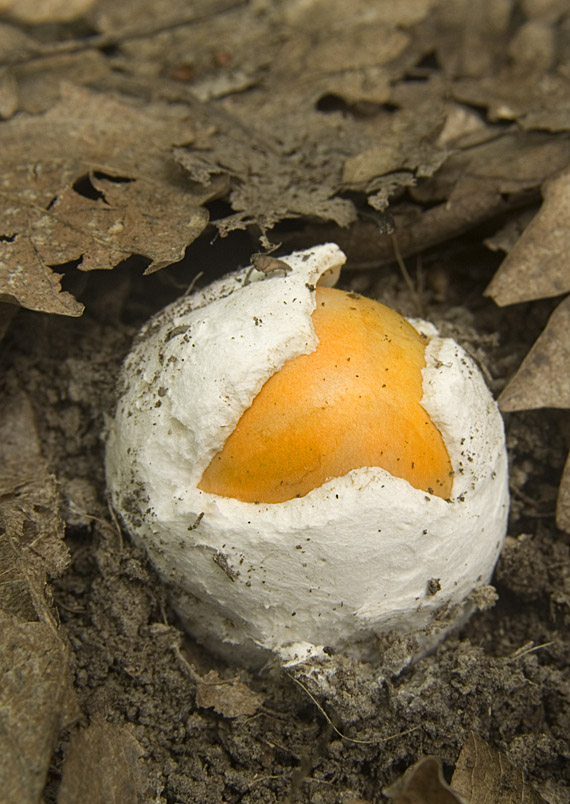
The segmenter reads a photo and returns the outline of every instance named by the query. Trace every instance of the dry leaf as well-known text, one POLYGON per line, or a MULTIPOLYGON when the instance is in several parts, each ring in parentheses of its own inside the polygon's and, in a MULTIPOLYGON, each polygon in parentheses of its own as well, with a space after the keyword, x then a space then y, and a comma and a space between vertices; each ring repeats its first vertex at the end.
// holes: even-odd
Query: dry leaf
POLYGON ((490 249, 497 252, 501 251, 508 254, 536 214, 537 209, 531 207, 511 214, 505 224, 491 236, 485 239, 484 244, 490 249))
POLYGON ((0 297, 34 310, 80 316, 83 307, 67 293, 60 291, 60 278, 50 266, 82 259, 79 269, 110 268, 135 252, 150 258, 149 272, 182 258, 186 247, 203 231, 209 216, 199 204, 208 197, 208 192, 194 192, 179 182, 169 156, 170 146, 192 141, 193 133, 188 111, 157 105, 144 107, 68 86, 61 100, 44 116, 15 118, 3 125, 3 145, 0 160, 3 182, 0 192, 5 203, 0 232, 0 297))
POLYGON ((68 22, 86 13, 94 4, 96 0, 6 0, 0 7, 0 13, 4 12, 14 19, 25 24, 37 25, 61 22, 68 22))
MULTIPOLYGON (((176 1, 161 4, 164 36, 173 73, 186 85, 179 98, 209 100, 210 105, 195 108, 204 127, 212 131, 208 145, 199 149, 177 149, 177 159, 195 181, 204 183, 217 174, 227 176, 231 184, 228 199, 234 212, 214 222, 222 234, 256 224, 263 235, 282 219, 308 217, 346 226, 356 220, 356 207, 345 191, 366 190, 373 208, 383 210, 394 195, 439 169, 449 155, 440 134, 448 116, 457 115, 458 104, 446 105, 447 84, 438 78, 416 81, 399 81, 403 76, 412 77, 419 61, 439 47, 442 21, 449 46, 457 53, 457 37, 471 51, 468 73, 488 50, 490 30, 498 53, 503 52, 510 29, 510 0, 487 2, 465 21, 465 10, 422 0, 394 5, 388 2, 351 4, 313 2, 265 8, 266 17, 227 3, 225 14, 184 15, 176 1), (219 60, 212 65, 212 40, 216 43, 219 60)), ((528 200, 528 189, 535 191, 545 178, 568 163, 569 149, 563 140, 548 145, 541 134, 518 137, 514 133, 486 151, 470 152, 454 162, 455 173, 439 171, 444 193, 433 207, 435 185, 427 185, 426 212, 417 193, 418 207, 392 206, 403 255, 420 251, 528 200)), ((95 26, 104 31, 127 31, 134 4, 103 3, 91 15, 95 26)), ((122 50, 133 63, 143 62, 158 77, 166 69, 154 56, 153 43, 141 34, 135 43, 122 42, 122 50)), ((469 123, 469 144, 498 136, 496 130, 473 118, 469 123)), ((142 27, 160 24, 157 11, 145 5, 137 21, 142 27)), ((392 241, 380 242, 380 261, 393 260, 392 241)))
MULTIPOLYGON (((506 411, 514 411, 534 409, 546 407, 570 409, 570 375, 568 368, 570 361, 570 296, 564 299, 553 312, 544 331, 540 335, 514 376, 499 397, 499 406, 506 411)), ((556 525, 566 532, 570 532, 570 474, 568 460, 560 484, 556 510, 556 525)))
POLYGON ((74 697, 68 675, 69 649, 52 626, 44 622, 24 622, 0 612, 0 777, 2 781, 2 800, 7 804, 20 804, 40 801, 49 765, 62 728, 66 723, 70 700, 74 697))
MULTIPOLYGON (((400 249, 404 257, 417 253, 469 230, 495 216, 528 203, 545 179, 565 168, 570 160, 570 143, 565 139, 558 139, 540 133, 511 132, 451 156, 434 176, 415 186, 410 192, 417 204, 392 205, 390 209, 396 228, 400 249)), ((381 237, 376 250, 378 262, 392 262, 394 258, 393 245, 389 237, 381 237)))
MULTIPOLYGON (((502 306, 561 294, 570 290, 570 272, 568 268, 568 254, 570 250, 570 170, 566 169, 558 176, 545 184, 543 190, 544 201, 539 211, 516 241, 486 290, 496 303, 502 306)), ((570 408, 570 375, 568 371, 570 356, 570 297, 562 301, 551 316, 546 327, 499 398, 500 407, 507 412, 545 407, 570 408)), ((570 472, 567 468, 562 477, 556 511, 556 523, 562 529, 570 533, 570 472)))
POLYGON ((65 53, 41 56, 37 53, 32 53, 30 59, 15 58, 10 70, 14 79, 17 96, 17 110, 35 115, 40 114, 51 108, 62 96, 63 85, 71 83, 77 86, 94 85, 105 80, 111 73, 109 62, 100 51, 94 49, 70 54, 65 53))
POLYGON ((128 729, 105 721, 101 719, 93 722, 86 728, 80 730, 73 736, 65 757, 62 780, 58 795, 58 804, 135 804, 147 800, 147 785, 142 763, 143 749, 128 729))
POLYGON ((63 540, 63 524, 58 514, 59 500, 55 483, 40 452, 31 405, 24 394, 15 392, 3 399, 0 414, 0 562, 2 569, 0 588, 0 776, 3 780, 2 797, 9 804, 39 801, 51 759, 61 729, 75 714, 76 700, 69 680, 69 645, 57 630, 57 621, 47 594, 47 576, 61 575, 70 561, 63 540))
POLYGON ((407 171, 418 176, 431 176, 445 161, 449 153, 437 145, 437 140, 444 124, 445 114, 443 104, 434 104, 432 100, 415 108, 406 110, 395 116, 390 125, 385 126, 381 142, 347 160, 344 165, 342 180, 345 188, 377 191, 373 183, 375 178, 400 171, 407 171))
POLYGON ((500 395, 499 404, 504 411, 513 411, 533 409, 545 407, 570 408, 570 374, 569 370, 570 360, 570 297, 567 297, 555 310, 551 316, 545 329, 531 349, 514 377, 500 395))
POLYGON ((206 183, 212 176, 225 173, 234 177, 229 199, 235 214, 215 222, 222 234, 256 223, 263 233, 272 228, 279 220, 304 216, 314 216, 333 221, 340 226, 346 226, 357 218, 351 201, 334 197, 338 186, 329 165, 311 163, 309 154, 305 151, 287 157, 277 152, 266 137, 254 135, 252 130, 243 130, 236 124, 233 132, 229 126, 227 132, 218 131, 211 136, 211 149, 201 151, 181 149, 175 149, 176 159, 195 182, 206 183))
POLYGON ((435 757, 426 757, 413 765, 391 786, 383 790, 383 794, 398 804, 544 804, 544 800, 524 780, 523 774, 511 765, 504 754, 492 748, 478 736, 472 733, 465 743, 459 756, 450 787, 445 781, 442 774, 440 760, 435 757))
POLYGON ((520 127, 527 130, 547 130, 553 132, 566 132, 570 127, 570 79, 551 73, 539 77, 535 71, 530 81, 528 72, 506 72, 490 78, 486 77, 478 81, 467 80, 455 82, 452 91, 456 99, 474 106, 488 108, 489 120, 516 120, 520 127))
MULTIPOLYGON (((37 42, 28 34, 15 25, 10 24, 6 22, 0 22, 0 63, 5 64, 9 64, 15 59, 30 56, 36 52, 38 48, 37 42)), ((0 13, 3 11, 2 2, 6 0, 0 0, 0 13)), ((14 0, 8 0, 9 3, 14 0)))
POLYGON ((395 5, 383 1, 372 5, 360 1, 356 4, 314 2, 266 9, 269 16, 262 25, 260 15, 252 15, 245 26, 243 14, 220 15, 206 38, 205 29, 195 25, 173 36, 173 47, 193 54, 193 75, 187 91, 200 99, 222 97, 218 86, 226 86, 229 99, 208 109, 210 122, 216 128, 206 149, 177 151, 177 158, 193 179, 202 182, 219 173, 231 176, 230 202, 234 213, 215 222, 222 234, 254 224, 264 233, 286 218, 311 217, 345 227, 357 220, 354 201, 341 193, 364 185, 367 192, 391 195, 413 182, 416 175, 431 175, 447 155, 435 142, 444 119, 439 96, 437 103, 426 103, 419 114, 417 101, 387 112, 381 104, 389 101, 394 77, 405 72, 411 39, 405 29, 419 22, 429 11, 430 3, 422 0, 395 5), (204 54, 205 43, 213 37, 231 62, 225 73, 212 71, 204 54), (244 86, 255 86, 255 92, 238 94, 244 86), (233 80, 236 88, 233 97, 229 88, 233 80))
POLYGON ((78 43, 45 42, 40 34, 35 38, 14 25, 0 23, 0 65, 4 65, 0 73, 0 117, 7 119, 18 111, 25 111, 36 115, 50 108, 61 97, 61 83, 73 83, 77 85, 85 85, 103 81, 111 74, 111 66, 105 54, 95 47, 88 48, 78 43))
POLYGON ((469 804, 463 798, 448 785, 443 777, 440 760, 435 757, 429 756, 422 759, 407 769, 401 778, 387 788, 382 789, 383 795, 391 799, 394 804, 469 804))
POLYGON ((504 754, 494 749, 472 732, 464 745, 458 759, 452 780, 453 787, 472 804, 534 804, 545 804, 544 800, 524 779, 523 774, 510 763, 504 754))
POLYGON ((51 606, 47 601, 45 593, 48 576, 56 577, 62 574, 69 564, 69 555, 64 542, 64 526, 58 512, 60 501, 54 477, 49 474, 46 461, 41 455, 34 417, 30 402, 24 393, 16 391, 2 398, 0 406, 0 548, 2 558, 2 582, 0 586, 0 604, 6 612, 25 620, 40 620, 52 623, 53 618, 51 606))
POLYGON ((566 169, 562 174, 544 185, 543 192, 544 200, 540 210, 524 231, 503 262, 486 291, 498 305, 503 306, 525 301, 559 295, 570 290, 570 271, 568 265, 568 256, 570 252, 570 169, 566 169))
POLYGON ((18 97, 16 80, 13 72, 6 68, 0 68, 0 119, 8 119, 14 114, 18 107, 18 97))
POLYGON ((565 465, 560 485, 557 502, 556 511, 556 522, 558 527, 566 532, 570 532, 570 454, 565 465))
MULTIPOLYGON (((568 268, 568 254, 570 250, 570 171, 567 167, 557 176, 543 185, 543 205, 510 249, 507 241, 508 254, 485 292, 500 306, 559 295, 570 290, 570 272, 568 268)), ((566 298, 556 309, 544 330, 499 398, 500 407, 507 412, 545 407, 570 408, 570 375, 568 371, 570 356, 570 298, 566 298)), ((557 526, 570 533, 570 471, 565 471, 560 485, 556 516, 557 526)))
POLYGON ((234 718, 240 716, 250 716, 256 713, 263 704, 265 696, 252 690, 237 678, 226 680, 220 678, 215 670, 211 670, 198 684, 196 694, 196 703, 201 708, 212 708, 219 714, 226 718, 234 718))
POLYGON ((494 73, 497 64, 501 62, 508 39, 508 34, 512 24, 512 0, 480 0, 476 3, 453 0, 454 1, 436 3, 428 33, 432 36, 431 46, 436 53, 446 75, 453 76, 480 76, 494 73))
POLYGON ((98 30, 123 37, 127 31, 138 31, 140 37, 153 31, 160 31, 170 28, 182 27, 204 17, 214 17, 242 4, 235 0, 206 0, 189 4, 180 0, 162 0, 158 2, 141 2, 141 0, 124 0, 120 3, 109 0, 98 0, 89 16, 90 23, 98 30))

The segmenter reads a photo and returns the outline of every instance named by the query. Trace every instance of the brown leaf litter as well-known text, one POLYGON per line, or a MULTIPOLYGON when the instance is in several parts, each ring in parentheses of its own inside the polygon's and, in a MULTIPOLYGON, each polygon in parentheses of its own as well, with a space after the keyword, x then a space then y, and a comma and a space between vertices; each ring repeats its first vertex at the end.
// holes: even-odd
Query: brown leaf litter
POLYGON ((25 394, 13 387, 10 394, 2 400, 0 425, 0 559, 2 568, 0 586, 0 770, 4 800, 28 802, 40 800, 52 754, 58 743, 61 731, 77 716, 77 704, 69 673, 70 649, 66 636, 59 627, 48 581, 64 573, 69 564, 69 555, 63 539, 64 525, 57 512, 59 502, 56 484, 41 453, 31 406, 25 394))
POLYGON ((149 258, 148 273, 183 258, 186 246, 200 234, 207 222, 207 213, 200 205, 210 194, 202 189, 194 193, 180 183, 167 158, 171 146, 191 141, 194 135, 189 116, 180 109, 159 105, 149 108, 69 86, 62 90, 62 99, 44 115, 17 117, 3 125, 3 147, 0 156, 4 210, 0 243, 0 297, 34 310, 78 316, 84 307, 60 288, 60 275, 51 267, 79 260, 79 270, 110 269, 136 252, 149 258))
POLYGON ((144 753, 140 745, 128 729, 105 721, 101 718, 95 718, 90 724, 76 733, 72 739, 66 757, 66 762, 58 797, 58 804, 68 804, 104 802, 108 804, 134 804, 151 795, 151 791, 145 778, 144 767, 141 761, 144 753))
MULTIPOLYGON (((570 290, 570 271, 567 266, 570 248, 570 172, 566 169, 554 179, 546 183, 543 189, 544 200, 541 207, 512 246, 486 291, 499 305, 509 305, 564 294, 570 290)), ((567 296, 553 312, 546 327, 499 398, 501 408, 506 411, 519 411, 546 407, 570 409, 570 375, 568 368, 570 357, 570 300, 567 296)), ((568 463, 561 480, 556 519, 559 527, 570 532, 570 472, 568 463)))
POLYGON ((471 733, 464 744, 454 769, 451 785, 447 784, 442 772, 441 762, 434 756, 424 757, 408 769, 402 777, 382 792, 394 804, 491 804, 545 804, 545 800, 524 780, 523 774, 514 767, 503 753, 494 749, 475 734, 471 733))
MULTIPOLYGON (((153 312, 153 291, 162 296, 168 277, 123 278, 119 294, 108 276, 90 298, 89 316, 106 307, 101 321, 51 322, 16 308, 80 317, 84 305, 70 293, 68 281, 79 272, 108 271, 135 254, 148 274, 178 261, 184 287, 214 253, 229 261, 242 229, 271 271, 287 248, 333 239, 346 249, 353 272, 354 287, 392 292, 398 280, 388 269, 397 256, 416 259, 417 291, 444 320, 462 311, 464 287, 475 312, 463 331, 491 326, 494 349, 479 347, 494 388, 500 389, 539 321, 549 321, 499 399, 505 412, 569 407, 570 307, 563 297, 554 311, 541 300, 568 294, 570 17, 565 0, 408 0, 204 2, 126 0, 0 1, 0 196, 0 333, 20 360, 3 392, 0 488, 2 574, 2 772, 9 801, 38 802, 49 775, 51 800, 97 802, 149 800, 154 796, 205 802, 378 801, 381 787, 413 765, 402 781, 391 787, 395 802, 539 802, 525 777, 536 778, 548 804, 562 804, 570 784, 556 757, 567 751, 567 543, 541 509, 532 507, 521 489, 528 478, 553 506, 555 468, 563 463, 563 418, 518 412, 508 417, 514 498, 511 532, 497 571, 498 603, 472 620, 467 630, 400 676, 337 658, 337 706, 314 701, 286 677, 237 675, 207 656, 169 624, 163 594, 144 558, 103 519, 106 514, 98 441, 115 371, 141 313, 153 312), (486 292, 505 310, 491 312, 473 265, 497 264, 502 250, 506 255, 486 292), (70 568, 60 511, 64 512, 74 563, 70 568), (50 598, 55 577, 64 629, 50 598), (85 718, 77 721, 76 693, 85 718)), ((557 497, 557 524, 570 532, 570 458, 557 497)), ((386 643, 385 668, 401 667, 405 644, 386 643)))

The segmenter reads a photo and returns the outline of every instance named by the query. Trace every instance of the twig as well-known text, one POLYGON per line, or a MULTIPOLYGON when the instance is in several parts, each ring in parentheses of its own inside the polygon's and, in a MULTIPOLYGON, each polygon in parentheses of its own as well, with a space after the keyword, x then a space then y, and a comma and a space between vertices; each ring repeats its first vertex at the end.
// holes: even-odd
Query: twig
POLYGON ((519 648, 509 657, 509 661, 512 660, 518 659, 542 649, 550 646, 554 644, 554 640, 549 642, 536 645, 535 646, 532 641, 526 644, 519 648))
POLYGON ((390 236, 391 238, 395 257, 405 282, 414 301, 418 316, 422 318, 424 317, 423 305, 419 294, 416 289, 402 257, 396 234, 394 231, 390 236))

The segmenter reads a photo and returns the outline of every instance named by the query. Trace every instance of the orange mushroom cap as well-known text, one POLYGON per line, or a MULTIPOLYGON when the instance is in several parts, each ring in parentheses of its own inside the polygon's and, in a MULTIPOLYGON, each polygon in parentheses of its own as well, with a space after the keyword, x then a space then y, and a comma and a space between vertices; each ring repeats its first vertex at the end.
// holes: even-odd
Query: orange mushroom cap
POLYGON ((316 306, 311 318, 319 341, 316 351, 290 359, 266 382, 205 471, 198 486, 201 490, 247 502, 277 503, 303 496, 329 480, 362 467, 379 467, 409 482, 414 487, 447 499, 451 494, 453 469, 442 436, 419 401, 423 398, 422 370, 425 366, 425 339, 399 314, 376 301, 332 288, 316 287, 316 306))

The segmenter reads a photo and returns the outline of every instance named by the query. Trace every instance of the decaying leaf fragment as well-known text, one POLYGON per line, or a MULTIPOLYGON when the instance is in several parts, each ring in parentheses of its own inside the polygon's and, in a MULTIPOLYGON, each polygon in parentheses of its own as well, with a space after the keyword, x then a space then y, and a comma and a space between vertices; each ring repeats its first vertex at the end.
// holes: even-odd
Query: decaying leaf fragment
POLYGON ((3 124, 0 158, 2 217, 0 224, 0 298, 34 310, 76 316, 82 313, 82 306, 69 294, 60 291, 60 277, 51 267, 80 259, 80 270, 109 269, 136 252, 151 260, 147 273, 183 258, 185 247, 201 233, 208 220, 208 212, 199 205, 209 197, 210 190, 194 191, 181 181, 170 158, 170 146, 191 142, 194 135, 188 111, 164 105, 139 106, 99 93, 68 86, 62 89, 62 99, 43 116, 19 116, 3 124))
POLYGON ((443 777, 440 760, 432 755, 423 758, 406 770, 402 777, 381 792, 395 804, 469 804, 466 800, 447 784, 443 777))
POLYGON ((494 749, 476 734, 471 733, 464 745, 457 761, 450 787, 443 778, 440 759, 432 756, 425 757, 413 765, 391 786, 383 790, 383 794, 391 799, 393 804, 545 804, 544 800, 524 779, 523 774, 510 763, 504 754, 494 749))
POLYGON ((73 736, 65 757, 62 781, 58 794, 58 804, 136 804, 145 799, 146 785, 141 759, 143 755, 142 747, 128 729, 96 718, 89 726, 80 730, 73 736))
POLYGON ((347 226, 357 218, 351 201, 335 197, 336 187, 333 182, 336 177, 329 164, 311 164, 311 154, 294 148, 293 153, 286 155, 261 133, 257 134, 249 126, 246 130, 235 121, 233 130, 228 119, 228 130, 211 134, 211 149, 198 151, 180 148, 175 149, 175 156, 180 165, 189 173, 191 179, 203 184, 211 181, 211 177, 225 174, 232 178, 229 197, 234 213, 217 221, 216 225, 223 236, 235 229, 243 229, 254 223, 264 232, 272 228, 280 219, 307 216, 316 216, 333 221, 339 226, 347 226))
POLYGON ((0 402, 0 544, 3 571, 0 588, 0 606, 6 613, 24 621, 52 621, 52 611, 45 594, 48 576, 56 577, 62 574, 69 564, 69 555, 63 539, 64 527, 58 512, 60 501, 54 477, 48 471, 47 464, 41 455, 32 407, 26 395, 16 390, 0 402))
POLYGON ((52 754, 57 744, 60 732, 69 719, 70 701, 74 696, 68 677, 69 649, 52 626, 44 622, 20 622, 18 618, 0 613, 0 777, 2 781, 2 800, 10 804, 40 801, 52 754))
POLYGON ((234 718, 240 716, 251 716, 259 710, 263 704, 265 696, 261 693, 257 693, 237 678, 227 680, 220 678, 216 671, 212 670, 199 681, 196 693, 196 703, 201 708, 212 708, 219 714, 226 718, 234 718))
POLYGON ((68 565, 69 559, 63 540, 63 524, 58 514, 59 500, 54 480, 40 454, 32 409, 26 396, 16 391, 3 401, 0 411, 0 633, 0 777, 2 781, 2 800, 12 804, 39 801, 52 755, 61 730, 75 715, 75 696, 69 680, 69 645, 60 632, 47 592, 48 577, 60 575, 68 565))
POLYGON ((544 800, 524 779, 523 773, 513 766, 504 754, 493 748, 476 734, 471 733, 464 744, 456 765, 452 779, 453 788, 472 804, 541 804, 545 804, 544 800))

